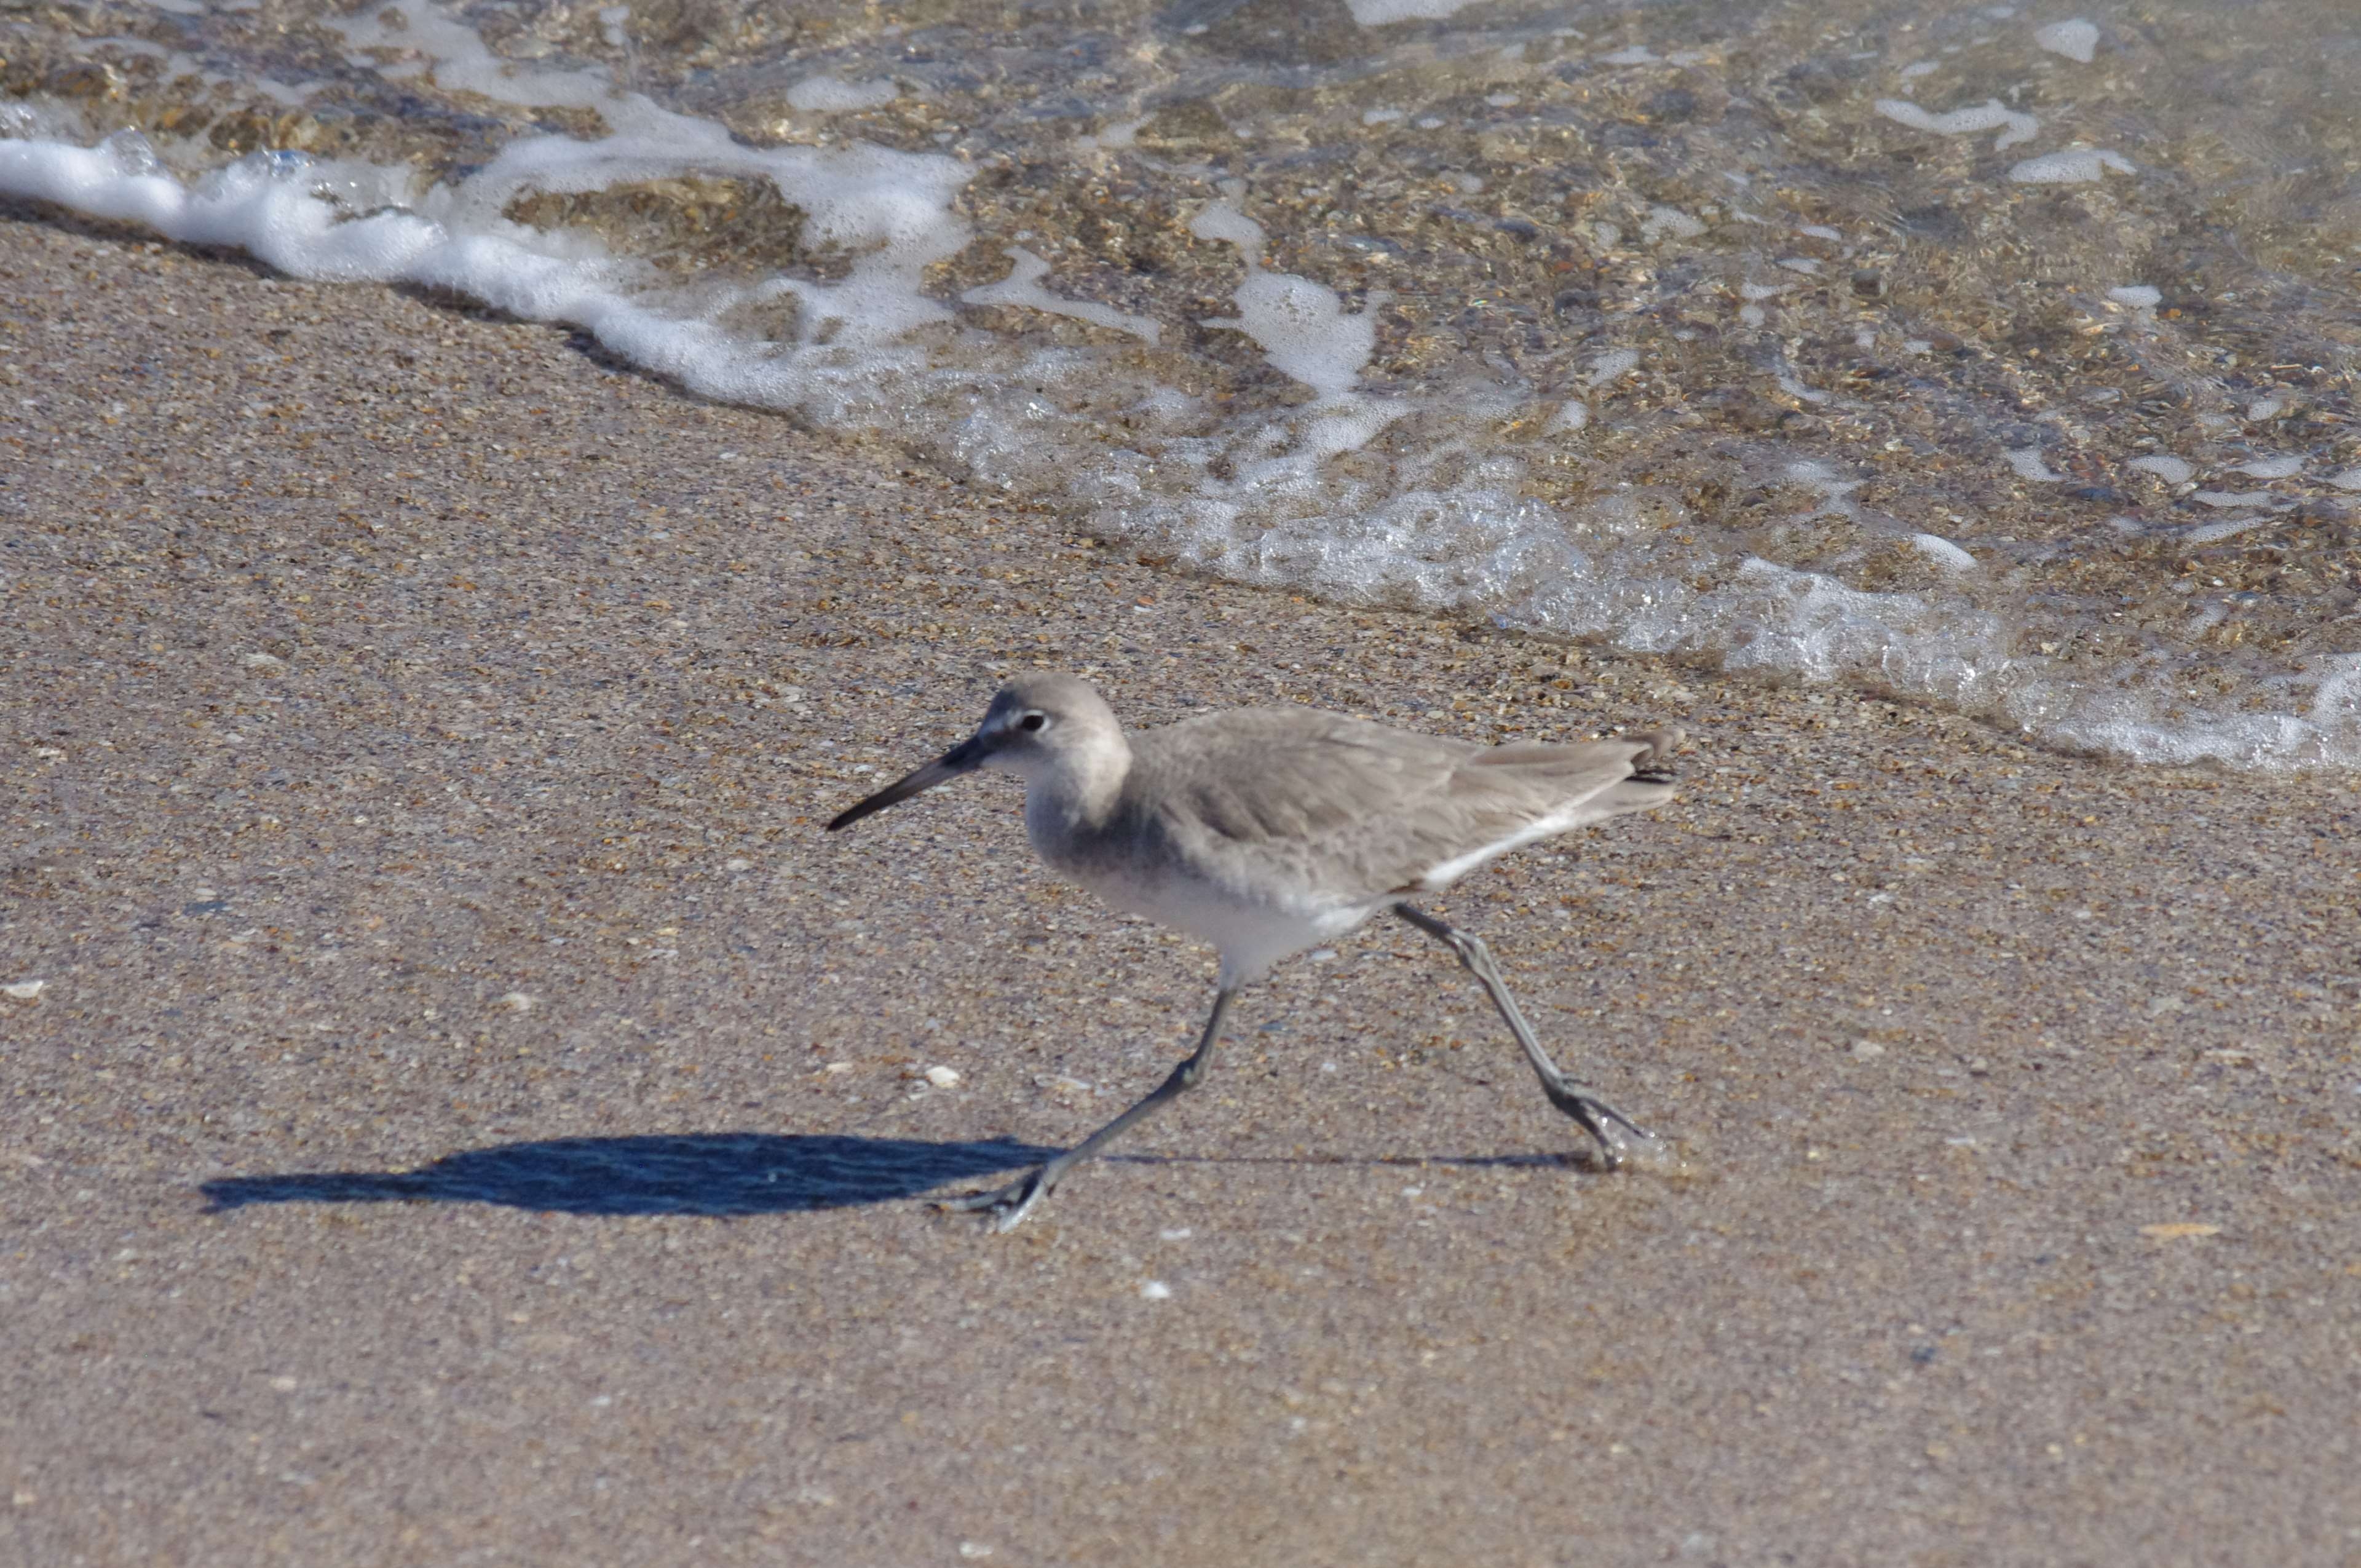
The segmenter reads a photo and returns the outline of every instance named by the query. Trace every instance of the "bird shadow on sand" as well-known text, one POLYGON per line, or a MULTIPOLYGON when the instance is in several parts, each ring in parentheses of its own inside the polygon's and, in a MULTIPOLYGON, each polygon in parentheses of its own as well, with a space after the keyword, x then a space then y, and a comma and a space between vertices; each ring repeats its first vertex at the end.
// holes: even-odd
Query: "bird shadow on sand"
MULTIPOLYGON (((944 1143, 843 1135, 731 1133, 559 1139, 515 1143, 458 1152, 412 1170, 305 1172, 217 1179, 200 1185, 214 1214, 259 1203, 477 1202, 533 1211, 598 1216, 666 1215, 744 1216, 836 1209, 917 1198, 951 1186, 1038 1164, 1060 1151, 1007 1139, 944 1143)), ((1580 1168, 1584 1158, 1559 1155, 1213 1157, 1135 1154, 1106 1157, 1109 1164, 1580 1168)))
POLYGON ((200 1185, 215 1213, 258 1203, 408 1201, 478 1202, 543 1212, 604 1216, 656 1215, 742 1216, 842 1208, 917 1197, 941 1187, 1039 1163, 1059 1151, 1006 1139, 941 1143, 841 1135, 719 1134, 574 1138, 513 1143, 456 1153, 412 1170, 311 1172, 225 1178, 200 1185))

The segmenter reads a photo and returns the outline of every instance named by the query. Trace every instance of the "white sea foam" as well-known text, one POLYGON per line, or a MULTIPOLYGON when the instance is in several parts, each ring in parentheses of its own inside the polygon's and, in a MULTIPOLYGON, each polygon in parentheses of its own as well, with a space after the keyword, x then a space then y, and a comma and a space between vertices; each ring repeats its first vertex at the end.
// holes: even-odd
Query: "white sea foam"
POLYGON ((1916 548, 1938 563, 1954 570, 1963 571, 1975 569, 1978 565, 1975 556, 1950 540, 1932 533, 1921 532, 1913 536, 1912 542, 1916 548))
POLYGON ((1258 265, 1267 236, 1262 226, 1226 202, 1208 203, 1191 222, 1189 231, 1193 237, 1227 243, 1236 247, 1244 253, 1249 265, 1258 265))
POLYGON ((2190 499, 2201 504, 2219 509, 2253 506, 2268 504, 2274 499, 2268 491, 2243 491, 2235 492, 2200 490, 2193 493, 2190 499))
POLYGON ((2107 298, 2116 303, 2136 310, 2154 311, 2161 302, 2161 293, 2156 287, 2146 285, 2128 285, 2109 289, 2107 298))
POLYGON ((2092 62, 2100 38, 2099 28, 2090 21, 2080 18, 2046 25, 2036 30, 2034 38, 2037 47, 2085 65, 2092 62))
POLYGON ((1306 278, 1263 270, 1258 260, 1266 236, 1260 225, 1225 203, 1211 203, 1191 225, 1191 232, 1198 237, 1225 240, 1240 248, 1248 273, 1233 296, 1238 316, 1205 319, 1201 325, 1233 328, 1254 339, 1275 367, 1329 399, 1343 399, 1352 392, 1375 345, 1376 319, 1367 312, 1346 312, 1337 291, 1306 278))
POLYGON ((2101 181, 2108 169, 2125 174, 2136 173, 2135 166, 2115 152, 2100 149, 2072 149, 2035 157, 2014 165, 2007 175, 2011 182, 2040 184, 2090 183, 2101 181))
POLYGON ((1135 145, 1137 132, 1148 123, 1148 115, 1108 122, 1094 135, 1077 138, 1076 146, 1085 150, 1095 149, 1114 150, 1126 148, 1135 145))
POLYGON ((1881 115, 1912 128, 1944 135, 1975 134, 1996 128, 2003 132, 1993 144, 1994 150, 2002 150, 2032 138, 2038 133, 2038 122, 2034 116, 2006 108, 1997 99, 1938 115, 1907 99, 1878 99, 1873 106, 1881 115))
POLYGON ((1013 264, 1009 277, 1000 282, 970 289, 961 295, 962 302, 972 304, 998 304, 1020 306, 1072 318, 1128 334, 1154 345, 1159 341, 1161 325, 1151 318, 1131 315, 1097 303, 1070 300, 1054 294, 1040 285, 1051 269, 1047 260, 1023 247, 1012 247, 1006 252, 1013 264))
POLYGON ((824 74, 803 79, 789 89, 785 96, 789 106, 802 113, 827 114, 855 112, 879 107, 895 101, 901 94, 892 82, 881 78, 851 82, 824 74))
POLYGON ((393 81, 432 75, 439 87, 471 92, 493 101, 522 107, 598 107, 614 93, 613 82, 597 71, 533 69, 505 61, 486 47, 478 34, 461 20, 421 4, 398 11, 389 6, 342 16, 330 11, 313 19, 346 39, 348 61, 393 81))
POLYGON ((2330 477, 2328 482, 2336 488, 2349 491, 2361 491, 2361 465, 2345 469, 2330 477))
POLYGON ((1448 17, 1479 0, 1346 0, 1347 10, 1356 23, 1364 27, 1376 27, 1409 20, 1437 20, 1448 17))
POLYGON ((1595 389, 1617 378, 1637 367, 1642 357, 1636 349, 1619 349, 1601 355, 1591 362, 1584 385, 1595 389))
POLYGON ((1646 243, 1654 244, 1667 237, 1677 239, 1693 239, 1707 233, 1707 225, 1691 214, 1669 206, 1653 206, 1640 226, 1641 236, 1646 243))
POLYGON ((2258 515, 2249 515, 2189 528, 2180 537, 2181 543, 2191 547, 2213 543, 2244 533, 2269 520, 2258 515))
MULTIPOLYGON (((2272 480, 2290 477, 2301 473, 2305 460, 2300 455, 2289 455, 2268 458, 2257 458, 2237 466, 2234 470, 2255 477, 2272 480)), ((2265 419, 2277 411, 2275 405, 2259 415, 2249 410, 2249 419, 2265 419)))
POLYGON ((2184 459, 2168 455, 2156 455, 2132 459, 2127 466, 2151 474, 2170 485, 2180 485, 2191 479, 2196 471, 2194 466, 2184 459))
MULTIPOLYGON (((955 158, 869 147, 752 147, 715 121, 670 111, 598 71, 514 66, 491 54, 471 30, 422 4, 331 21, 365 67, 397 82, 423 76, 513 105, 589 110, 605 134, 517 136, 480 166, 432 184, 412 170, 261 154, 183 183, 131 138, 86 148, 57 139, 0 141, 0 188, 200 244, 242 247, 291 275, 447 288, 522 318, 572 322, 620 356, 716 399, 804 411, 829 428, 885 429, 987 485, 1072 501, 1105 530, 1234 577, 1353 598, 1482 614, 1506 624, 1819 679, 1850 678, 1997 716, 2039 736, 2162 762, 2217 758, 2274 765, 2361 759, 2361 659, 2318 659, 2291 676, 2275 713, 2196 702, 2164 666, 2094 681, 2090 669, 2027 654, 2015 612, 1968 602, 1974 557, 1942 534, 1918 534, 1851 499, 1860 482, 1820 465, 1788 476, 1815 493, 1817 510, 1903 543, 1943 569, 1942 587, 1917 594, 1857 589, 1829 575, 1725 555, 1690 543, 1679 496, 1650 488, 1559 509, 1534 499, 1529 465, 1576 455, 1572 440, 1501 446, 1496 433, 1534 417, 1536 389, 1475 374, 1427 405, 1369 389, 1378 295, 1357 311, 1319 278, 1270 271, 1265 228, 1246 214, 1244 184, 1199 210, 1190 234, 1239 253, 1234 313, 1216 319, 1315 398, 1224 406, 1154 381, 1137 347, 1081 334, 1000 333, 989 309, 1045 311, 1152 341, 1153 322, 1054 291, 1048 252, 1003 244, 1011 272, 953 301, 928 294, 926 278, 975 237, 957 207, 971 168, 955 158), (535 231, 503 215, 524 192, 592 192, 689 175, 767 183, 804 216, 804 239, 839 253, 828 273, 695 283, 609 251, 588 230, 535 231), (1335 460, 1387 437, 1380 463, 1335 460), (753 305, 779 306, 754 330, 741 321, 753 305)), ((1636 347, 1600 352, 1547 420, 1561 436, 1588 423, 1589 400, 1642 363, 1636 347)), ((2031 447, 2008 458, 2028 479, 2058 479, 2031 447)), ((1764 367, 1798 395, 1826 398, 1776 357, 1764 367)), ((1758 319, 1777 289, 1747 284, 1744 308, 1758 319)), ((1636 49, 1597 62, 1643 65, 1654 56, 1636 49)), ((2007 111, 1977 128, 2016 129, 2007 111)), ((2360 467, 2330 482, 2361 490, 2360 467)), ((1096 139, 1121 146, 1117 120, 1096 139)))
POLYGON ((2066 477, 2048 469, 2038 446, 2006 451, 2004 456, 2009 466, 2020 478, 2033 482, 2061 482, 2066 477))
POLYGON ((1851 492, 1861 488, 1865 481, 1843 477, 1833 466, 1816 460, 1801 460, 1785 465, 1781 470, 1781 477, 1794 484, 1813 490, 1819 498, 1822 510, 1852 516, 1854 510, 1850 499, 1851 492))

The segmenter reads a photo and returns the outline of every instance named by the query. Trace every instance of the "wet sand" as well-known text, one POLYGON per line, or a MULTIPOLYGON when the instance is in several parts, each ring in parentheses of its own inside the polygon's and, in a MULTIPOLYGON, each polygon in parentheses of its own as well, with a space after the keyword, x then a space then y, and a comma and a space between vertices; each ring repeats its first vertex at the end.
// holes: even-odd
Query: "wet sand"
POLYGON ((540 329, 388 291, 306 286, 16 210, 0 215, 0 982, 40 991, 0 997, 0 1561, 50 1563, 2349 1563, 2361 1558, 2360 799, 2351 783, 2132 770, 2029 750, 1963 718, 1179 578, 865 446, 686 399, 540 329), (1375 927, 1246 995, 1210 1084, 1002 1237, 919 1204, 1095 1125, 1185 1053, 1210 995, 1211 955, 1053 884, 1025 849, 1014 783, 983 778, 832 837, 829 813, 966 732, 1001 672, 1039 663, 1089 672, 1135 724, 1243 702, 1306 701, 1477 738, 1685 724, 1681 803, 1511 860, 1439 905, 1488 938, 1559 1058, 1686 1148, 1686 1172, 1595 1172, 1449 956, 1399 926, 1375 927))

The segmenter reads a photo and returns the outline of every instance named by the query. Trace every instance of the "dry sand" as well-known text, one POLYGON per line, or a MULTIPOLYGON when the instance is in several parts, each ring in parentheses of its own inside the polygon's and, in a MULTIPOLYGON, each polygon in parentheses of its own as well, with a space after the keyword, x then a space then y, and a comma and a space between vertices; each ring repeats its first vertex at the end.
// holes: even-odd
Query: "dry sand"
POLYGON ((0 1005, 0 1563, 1019 1565, 2361 1562, 2361 984, 2355 916, 2361 811, 2352 784, 2136 770, 2029 751, 1961 718, 1179 578, 853 444, 684 398, 533 328, 391 292, 300 285, 18 210, 0 224, 0 982, 43 985, 0 1005), (1593 1172, 1449 956, 1393 925, 1250 992, 1210 1085, 1001 1237, 910 1200, 1078 1135, 1185 1052, 1210 993, 1211 955, 1054 885, 1028 857, 1011 782, 975 780, 836 837, 826 815, 966 732, 1001 671, 1039 663, 1091 671, 1137 724, 1210 706, 1302 699, 1465 735, 1565 735, 1673 719, 1693 731, 1680 805, 1512 860, 1442 905, 1490 940, 1560 1058, 1687 1147, 1689 1175, 1593 1172))

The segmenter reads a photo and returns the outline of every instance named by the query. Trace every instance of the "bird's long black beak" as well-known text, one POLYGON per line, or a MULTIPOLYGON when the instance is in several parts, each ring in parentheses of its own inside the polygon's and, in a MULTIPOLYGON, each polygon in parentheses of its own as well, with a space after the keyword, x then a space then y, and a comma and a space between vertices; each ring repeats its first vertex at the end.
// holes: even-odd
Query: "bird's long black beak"
POLYGON ((960 775, 976 770, 994 748, 993 743, 979 734, 843 811, 826 826, 832 833, 960 775))

